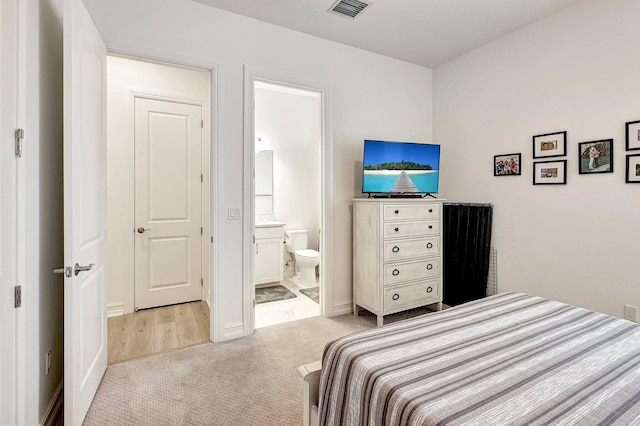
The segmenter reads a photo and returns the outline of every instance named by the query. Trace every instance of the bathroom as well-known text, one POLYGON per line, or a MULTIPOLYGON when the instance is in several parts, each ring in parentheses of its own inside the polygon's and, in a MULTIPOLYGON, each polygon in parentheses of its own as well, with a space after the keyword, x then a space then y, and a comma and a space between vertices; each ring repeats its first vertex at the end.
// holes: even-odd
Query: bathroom
POLYGON ((256 81, 254 87, 255 109, 255 207, 256 245, 254 275, 256 294, 255 328, 320 315, 319 292, 322 281, 318 275, 320 258, 319 237, 321 218, 321 151, 322 129, 322 98, 319 92, 272 82, 256 81), (292 243, 299 243, 294 249, 292 243), (269 239, 260 239, 264 235, 269 239))

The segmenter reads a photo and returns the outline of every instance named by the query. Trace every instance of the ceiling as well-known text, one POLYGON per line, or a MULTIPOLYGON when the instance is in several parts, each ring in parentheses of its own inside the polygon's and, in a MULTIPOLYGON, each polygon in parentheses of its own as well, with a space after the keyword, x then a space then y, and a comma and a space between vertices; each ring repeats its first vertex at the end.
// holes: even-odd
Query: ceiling
POLYGON ((432 68, 534 22, 584 0, 371 0, 370 5, 353 20, 326 12, 336 0, 193 0, 200 3, 319 37, 412 63, 432 68))

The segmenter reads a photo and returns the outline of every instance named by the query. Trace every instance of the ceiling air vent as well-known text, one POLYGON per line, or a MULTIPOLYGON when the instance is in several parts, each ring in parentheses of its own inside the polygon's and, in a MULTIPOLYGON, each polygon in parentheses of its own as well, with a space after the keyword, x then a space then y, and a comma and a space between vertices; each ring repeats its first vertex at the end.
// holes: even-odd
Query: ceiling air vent
POLYGON ((358 0, 337 0, 328 10, 328 12, 334 14, 342 16, 350 19, 354 19, 362 12, 368 7, 373 4, 370 2, 366 2, 358 0))

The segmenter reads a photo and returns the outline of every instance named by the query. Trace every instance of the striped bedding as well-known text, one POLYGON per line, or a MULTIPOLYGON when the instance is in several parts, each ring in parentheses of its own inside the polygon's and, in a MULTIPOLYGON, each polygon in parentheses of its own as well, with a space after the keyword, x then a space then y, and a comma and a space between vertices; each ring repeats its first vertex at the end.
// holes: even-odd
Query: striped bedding
POLYGON ((640 425, 640 325, 621 319, 538 297, 517 293, 506 293, 458 306, 439 312, 346 336, 326 346, 323 357, 319 399, 319 425, 569 425, 640 425))

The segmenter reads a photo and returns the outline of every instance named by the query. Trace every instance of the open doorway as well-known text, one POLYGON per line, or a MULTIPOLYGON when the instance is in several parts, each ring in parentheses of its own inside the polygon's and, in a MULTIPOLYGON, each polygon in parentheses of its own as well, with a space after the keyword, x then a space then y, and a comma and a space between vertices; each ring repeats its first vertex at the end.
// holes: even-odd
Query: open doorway
POLYGON ((205 341, 209 341, 209 327, 203 328, 202 324, 209 323, 209 306, 203 301, 209 298, 209 247, 207 243, 209 218, 209 149, 210 71, 149 62, 109 55, 107 62, 107 255, 109 260, 107 272, 107 308, 109 319, 109 356, 113 353, 113 345, 119 345, 116 351, 121 355, 131 346, 142 348, 143 355, 193 344, 194 330, 205 341), (137 315, 138 310, 157 308, 137 315), (140 334, 140 324, 144 324, 145 332, 140 334), (180 336, 181 330, 190 336, 180 336), (185 328, 179 324, 193 324, 185 328))
POLYGON ((255 183, 254 187, 255 239, 253 282, 255 286, 255 328, 321 315, 320 296, 322 290, 323 275, 319 274, 321 261, 320 234, 322 219, 321 162, 323 128, 322 91, 270 81, 254 80, 255 183))

